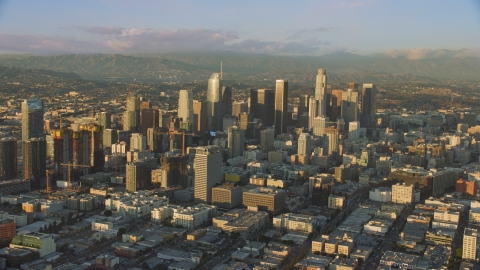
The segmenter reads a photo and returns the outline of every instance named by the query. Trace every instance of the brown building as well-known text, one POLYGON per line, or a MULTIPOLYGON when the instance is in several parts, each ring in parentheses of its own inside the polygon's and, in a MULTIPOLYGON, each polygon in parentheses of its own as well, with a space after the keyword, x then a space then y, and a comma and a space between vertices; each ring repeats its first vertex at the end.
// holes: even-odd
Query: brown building
POLYGON ((12 238, 15 236, 16 232, 16 223, 14 219, 5 218, 0 220, 0 239, 11 238, 12 238))
POLYGON ((150 128, 155 128, 159 126, 159 110, 155 109, 146 108, 141 110, 140 122, 141 128, 141 133, 145 136, 147 136, 147 130, 150 128))
POLYGON ((477 190, 477 182, 474 180, 470 180, 459 179, 456 183, 456 191, 462 193, 462 195, 471 196, 476 196, 477 190))

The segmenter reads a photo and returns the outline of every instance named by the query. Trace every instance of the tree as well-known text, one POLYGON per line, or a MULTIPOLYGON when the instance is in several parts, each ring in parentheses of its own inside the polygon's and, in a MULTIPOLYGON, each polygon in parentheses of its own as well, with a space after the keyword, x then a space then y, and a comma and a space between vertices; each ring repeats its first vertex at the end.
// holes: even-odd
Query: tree
POLYGON ((112 216, 112 214, 113 214, 111 210, 105 210, 104 213, 104 215, 108 217, 112 216))
POLYGON ((342 258, 347 258, 347 255, 343 254, 339 254, 339 257, 342 258))
POLYGON ((460 259, 462 258, 463 252, 462 248, 457 248, 456 251, 456 256, 459 260, 460 259))
POLYGON ((156 270, 168 270, 168 265, 163 264, 159 264, 156 266, 156 270))
POLYGON ((319 251, 314 251, 314 253, 313 251, 314 255, 319 255, 322 253, 319 251))
POLYGON ((61 220, 61 225, 65 225, 66 224, 65 219, 62 215, 61 220))
POLYGON ((3 202, 3 206, 7 207, 11 204, 10 203, 6 201, 7 202, 3 202))
POLYGON ((44 232, 44 229, 41 227, 40 226, 39 232, 42 233, 44 232))
POLYGON ((143 262, 141 265, 142 268, 145 269, 150 269, 147 262, 143 262))

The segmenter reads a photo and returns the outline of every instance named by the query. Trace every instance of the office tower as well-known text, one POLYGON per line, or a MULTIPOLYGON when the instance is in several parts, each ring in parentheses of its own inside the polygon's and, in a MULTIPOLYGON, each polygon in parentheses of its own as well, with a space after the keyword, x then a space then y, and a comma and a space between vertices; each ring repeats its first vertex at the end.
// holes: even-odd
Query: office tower
POLYGON ((462 259, 467 260, 475 261, 477 257, 477 241, 478 233, 477 229, 473 228, 465 228, 464 232, 463 241, 463 246, 462 259))
POLYGON ((312 144, 311 135, 308 133, 303 133, 299 135, 297 150, 298 155, 305 155, 309 156, 311 153, 311 148, 312 144))
POLYGON ((279 135, 279 134, 287 132, 288 112, 288 81, 282 80, 276 80, 275 103, 275 135, 279 135))
MULTIPOLYGON (((70 163, 72 160, 73 134, 72 130, 68 129, 56 129, 52 131, 54 142, 54 169, 55 173, 61 177, 61 179, 67 179, 68 177, 67 172, 68 168, 61 166, 62 162, 64 164, 70 163)), ((112 129, 107 129, 104 134, 109 130, 112 129)))
POLYGON ((105 112, 101 112, 97 114, 97 122, 103 132, 106 129, 110 129, 111 127, 111 113, 105 112))
POLYGON ((168 130, 172 116, 170 113, 161 113, 159 116, 159 123, 158 127, 165 128, 167 128, 168 130))
POLYGON ((242 156, 245 144, 245 132, 237 126, 233 126, 228 129, 228 152, 229 158, 237 157, 238 156, 242 156))
POLYGON ((162 153, 169 150, 169 143, 170 137, 167 128, 158 127, 156 128, 149 128, 147 131, 147 149, 155 153, 162 153))
POLYGON ((343 92, 345 92, 341 89, 337 89, 332 91, 331 101, 331 105, 329 108, 329 112, 328 110, 327 115, 332 121, 336 121, 338 117, 340 117, 342 112, 341 107, 342 102, 343 98, 343 92))
POLYGON ((141 112, 144 109, 149 109, 151 108, 151 104, 150 101, 144 101, 140 103, 140 107, 139 108, 141 112))
POLYGON ((148 160, 142 160, 126 163, 126 192, 134 192, 151 187, 151 172, 154 167, 155 159, 150 159, 152 160, 146 159, 148 160))
POLYGON ((232 91, 231 87, 227 87, 223 86, 222 89, 222 106, 223 110, 222 114, 223 116, 232 115, 232 91))
POLYGON ((245 137, 250 139, 254 139, 255 138, 254 133, 255 126, 255 122, 252 114, 249 114, 244 112, 239 115, 239 119, 238 122, 239 128, 245 131, 245 137))
POLYGON ((360 121, 363 127, 370 128, 374 128, 375 126, 375 108, 376 110, 375 102, 376 88, 374 84, 363 84, 362 91, 362 95, 361 114, 360 121))
POLYGON ((225 116, 223 119, 223 126, 225 131, 229 129, 231 127, 237 125, 238 120, 237 117, 233 116, 225 116))
POLYGON ((189 155, 181 155, 181 151, 176 152, 172 151, 170 152, 166 152, 165 155, 160 158, 161 172, 161 187, 165 187, 180 186, 184 188, 190 187, 191 185, 189 181, 188 172, 189 155))
POLYGON ((194 118, 193 117, 194 112, 193 111, 193 92, 190 90, 180 90, 179 94, 178 109, 178 117, 183 120, 182 121, 186 122, 191 121, 193 122, 194 118))
POLYGON ((328 117, 324 117, 320 116, 314 118, 313 125, 312 134, 316 136, 322 136, 324 135, 326 126, 329 121, 329 119, 328 117))
POLYGON ((154 128, 159 126, 159 112, 157 109, 145 108, 141 110, 141 120, 140 122, 141 126, 141 130, 140 130, 143 135, 146 136, 148 128, 154 128))
POLYGON ((262 119, 262 123, 266 126, 273 126, 275 121, 275 94, 274 90, 268 89, 250 89, 250 114, 253 114, 253 117, 262 119))
POLYGON ((314 119, 319 116, 318 113, 317 109, 319 105, 319 101, 313 97, 309 97, 309 99, 308 104, 309 102, 308 115, 309 119, 308 120, 308 130, 311 131, 313 130, 314 119))
POLYGON ((146 136, 140 133, 133 133, 132 135, 131 133, 130 144, 130 150, 135 150, 142 151, 146 150, 146 136))
POLYGON ((348 140, 350 141, 354 141, 359 139, 360 129, 360 122, 356 121, 349 123, 348 136, 348 140))
POLYGON ((194 115, 193 126, 193 133, 198 136, 202 136, 202 139, 205 135, 206 129, 206 102, 202 101, 194 100, 193 103, 193 111, 194 115))
POLYGON ((22 141, 27 141, 32 138, 44 137, 44 121, 43 102, 39 99, 26 99, 22 104, 21 110, 22 114, 22 141))
POLYGON ((232 105, 232 116, 236 116, 238 117, 241 113, 246 112, 248 112, 248 103, 243 101, 234 101, 232 105))
POLYGON ((123 115, 123 131, 137 132, 140 122, 140 99, 136 97, 130 96, 131 97, 127 97, 126 104, 126 110, 123 115))
POLYGON ((256 188, 243 192, 243 205, 247 207, 251 207, 258 208, 259 211, 264 211, 273 214, 277 213, 284 209, 287 195, 285 191, 280 189, 272 188, 256 188))
POLYGON ((328 104, 329 106, 329 99, 327 102, 327 79, 326 70, 322 68, 320 68, 316 77, 315 94, 315 99, 319 100, 319 105, 318 112, 319 116, 325 116, 326 114, 326 108, 328 104))
POLYGON ((222 102, 223 98, 222 97, 222 91, 220 75, 219 73, 213 73, 208 81, 207 98, 207 107, 206 105, 207 113, 206 112, 207 120, 207 130, 213 131, 217 131, 222 130, 223 111, 222 102))
POLYGON ((195 177, 194 184, 194 197, 196 202, 211 204, 211 197, 212 189, 216 184, 222 181, 221 165, 222 167, 222 155, 218 146, 211 145, 209 146, 198 147, 193 150, 196 152, 194 162, 194 173, 195 177))
POLYGON ((274 130, 269 128, 260 131, 260 143, 261 151, 264 153, 266 153, 273 150, 274 148, 274 130))
POLYGON ((111 147, 111 145, 118 142, 118 130, 114 129, 105 129, 103 133, 103 146, 109 148, 111 147))
POLYGON ((348 126, 350 122, 358 121, 358 92, 353 91, 352 89, 348 89, 348 90, 343 92, 342 99, 341 111, 341 115, 345 122, 347 126, 348 126))
POLYGON ((349 82, 348 85, 348 89, 351 89, 357 91, 359 90, 359 84, 354 82, 349 82))
POLYGON ((0 138, 0 180, 4 180, 17 177, 17 140, 14 138, 0 138))
POLYGON ((298 115, 302 115, 305 113, 309 114, 309 101, 310 97, 308 95, 304 94, 305 95, 300 95, 300 101, 298 107, 298 112, 297 110, 298 115))
POLYGON ((32 138, 22 142, 23 160, 23 178, 30 180, 30 184, 31 190, 37 190, 45 187, 45 183, 41 180, 45 179, 46 169, 46 142, 45 138, 32 138))
POLYGON ((324 152, 325 154, 334 156, 334 158, 336 158, 338 154, 339 150, 339 145, 338 140, 339 134, 339 130, 334 127, 329 127, 324 129, 323 144, 324 152))

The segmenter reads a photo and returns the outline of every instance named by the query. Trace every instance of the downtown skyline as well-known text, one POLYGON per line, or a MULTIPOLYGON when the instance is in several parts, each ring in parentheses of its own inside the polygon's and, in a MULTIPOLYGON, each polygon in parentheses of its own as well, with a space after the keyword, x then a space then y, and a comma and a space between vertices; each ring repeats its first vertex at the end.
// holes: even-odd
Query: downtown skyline
POLYGON ((192 51, 227 51, 289 55, 322 55, 340 51, 365 55, 377 53, 394 58, 403 57, 410 60, 417 60, 447 54, 446 50, 461 51, 452 53, 459 56, 479 56, 480 4, 475 1, 464 1, 457 3, 446 1, 399 1, 395 2, 379 1, 317 1, 281 2, 265 1, 258 3, 251 1, 233 3, 216 1, 199 2, 185 1, 91 1, 73 2, 51 1, 42 2, 32 1, 0 1, 0 53, 64 54, 69 53, 158 53, 192 51))

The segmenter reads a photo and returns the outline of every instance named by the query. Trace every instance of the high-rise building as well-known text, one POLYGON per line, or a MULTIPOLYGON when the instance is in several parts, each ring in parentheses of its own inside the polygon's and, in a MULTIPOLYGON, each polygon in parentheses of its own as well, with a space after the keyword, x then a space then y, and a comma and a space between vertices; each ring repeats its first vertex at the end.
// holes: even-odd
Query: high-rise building
POLYGON ((281 211, 285 208, 286 202, 286 192, 280 189, 272 188, 257 188, 243 192, 243 205, 249 207, 256 207, 260 211, 265 211, 273 214, 277 213, 281 211))
POLYGON ((191 121, 193 122, 194 118, 193 103, 193 92, 190 90, 180 90, 179 94, 178 109, 178 117, 183 120, 182 121, 186 122, 191 121))
POLYGON ((17 140, 14 138, 0 138, 0 180, 15 178, 17 175, 17 140))
POLYGON ((335 183, 334 178, 331 174, 321 173, 323 174, 318 174, 314 176, 309 177, 309 196, 312 197, 312 204, 316 206, 328 206, 328 196, 332 193, 333 187, 335 183))
POLYGON ((266 126, 273 126, 275 121, 275 94, 274 90, 268 89, 250 89, 250 114, 253 114, 253 117, 262 119, 262 123, 266 126))
POLYGON ((242 200, 243 189, 239 186, 229 185, 223 185, 212 188, 212 204, 217 206, 218 208, 225 209, 231 209, 241 204, 242 200))
POLYGON ((126 111, 124 112, 122 122, 123 120, 123 130, 133 132, 137 132, 140 124, 140 99, 136 97, 130 96, 131 97, 127 97, 126 104, 126 111))
POLYGON ((21 110, 22 112, 22 141, 27 141, 32 138, 44 137, 44 121, 43 102, 39 99, 26 99, 22 104, 21 110))
POLYGON ((233 126, 237 125, 238 121, 237 117, 233 116, 225 116, 223 119, 223 126, 225 131, 226 131, 233 126))
POLYGON ((188 172, 189 156, 187 155, 181 155, 181 151, 178 151, 178 154, 172 151, 166 153, 160 158, 161 170, 161 187, 181 186, 184 188, 190 187, 188 172))
POLYGON ((208 81, 207 96, 206 116, 207 118, 207 129, 213 131, 222 130, 223 111, 222 102, 223 101, 222 94, 222 89, 220 75, 219 73, 213 73, 208 81))
POLYGON ((232 91, 231 87, 222 86, 222 106, 223 110, 222 114, 223 116, 232 115, 232 91))
POLYGON ((298 139, 298 149, 297 151, 298 155, 303 155, 310 156, 312 143, 311 139, 311 135, 308 133, 301 133, 298 139))
POLYGON ((46 167, 46 142, 45 138, 31 138, 31 139, 24 141, 22 146, 23 156, 23 178, 30 180, 30 185, 32 190, 37 190, 45 187, 45 183, 41 179, 45 179, 46 167))
POLYGON ((264 153, 268 153, 268 152, 273 150, 274 148, 274 139, 275 133, 274 135, 274 130, 270 128, 266 128, 268 129, 262 130, 260 132, 260 147, 262 152, 264 153))
POLYGON ((151 172, 157 160, 153 159, 150 160, 148 159, 146 160, 140 160, 132 162, 127 163, 126 168, 126 191, 129 192, 136 192, 136 191, 148 188, 151 186, 151 172))
POLYGON ((341 115, 347 126, 349 126, 350 121, 351 122, 358 121, 358 92, 353 91, 352 89, 348 89, 348 90, 343 92, 342 99, 341 111, 341 115))
POLYGON ((103 132, 106 129, 110 129, 111 127, 111 113, 107 112, 101 112, 97 114, 97 122, 103 132))
POLYGON ((246 112, 248 112, 248 103, 243 101, 234 101, 232 105, 232 116, 234 116, 238 117, 241 113, 246 112))
POLYGON ((339 152, 339 144, 338 140, 339 134, 339 130, 334 127, 329 127, 324 130, 325 133, 323 137, 323 145, 324 153, 328 155, 332 155, 335 159, 338 156, 339 152))
POLYGON ((319 102, 316 98, 312 96, 313 97, 309 97, 308 104, 309 104, 308 113, 309 118, 308 123, 308 129, 310 132, 313 131, 314 124, 314 120, 315 118, 320 116, 318 113, 319 102))
POLYGON ((313 119, 313 125, 312 134, 316 136, 322 136, 324 135, 326 126, 329 121, 329 119, 328 117, 318 116, 313 119))
POLYGON ((245 132, 245 137, 250 139, 254 139, 255 135, 254 137, 255 122, 252 114, 245 113, 241 113, 239 116, 238 124, 240 129, 244 130, 245 132))
POLYGON ((350 141, 354 141, 359 139, 360 135, 360 122, 356 121, 354 121, 349 123, 348 140, 350 141))
POLYGON ((157 109, 145 108, 141 110, 140 126, 141 124, 141 132, 145 137, 147 134, 147 130, 150 128, 155 128, 159 126, 159 112, 157 109))
POLYGON ((105 129, 103 132, 103 146, 109 148, 110 148, 112 144, 117 143, 118 139, 118 130, 114 129, 105 129))
POLYGON ((156 128, 149 128, 147 131, 147 149, 155 153, 162 153, 169 150, 169 143, 170 137, 167 128, 158 127, 156 128))
POLYGON ((284 80, 276 80, 275 103, 275 136, 287 132, 288 118, 288 81, 284 80))
POLYGON ((140 133, 133 133, 132 135, 131 133, 130 144, 130 150, 135 150, 142 151, 146 150, 146 136, 140 133))
POLYGON ((327 115, 332 121, 336 121, 338 117, 340 117, 342 113, 341 107, 343 98, 342 98, 344 90, 340 89, 335 89, 337 90, 332 90, 331 102, 331 106, 329 107, 329 111, 327 111, 327 115))
POLYGON ((463 238, 463 248, 462 259, 474 261, 477 257, 477 241, 478 233, 477 229, 473 228, 465 228, 463 238))
POLYGON ((298 112, 297 110, 298 115, 302 115, 305 113, 309 114, 309 96, 305 94, 301 95, 300 96, 298 108, 298 112))
POLYGON ((206 102, 202 101, 194 100, 193 103, 193 111, 194 115, 193 126, 193 131, 197 136, 201 136, 201 137, 205 136, 206 128, 206 102))
POLYGON ((169 129, 171 118, 172 120, 172 115, 169 113, 161 113, 159 116, 159 123, 158 127, 165 128, 169 129))
POLYGON ((221 167, 222 165, 222 155, 218 146, 211 145, 209 146, 197 147, 192 151, 195 151, 194 168, 194 173, 195 177, 194 184, 194 197, 196 202, 205 203, 209 204, 211 201, 212 188, 218 183, 222 181, 221 167))
MULTIPOLYGON (((54 129, 52 133, 54 141, 54 170, 57 175, 61 176, 61 179, 67 179, 68 177, 67 173, 68 169, 65 167, 61 166, 62 163, 66 164, 71 162, 72 155, 73 133, 71 129, 54 129)), ((108 133, 106 132, 112 129, 107 129, 104 134, 108 133)))
POLYGON ((233 158, 238 156, 242 156, 243 154, 244 149, 245 145, 245 132, 237 126, 233 126, 228 129, 228 154, 229 158, 233 158))
POLYGON ((360 121, 363 127, 370 128, 374 128, 375 126, 375 111, 376 107, 375 104, 376 88, 374 84, 363 84, 362 92, 362 96, 361 113, 360 121))
POLYGON ((329 104, 329 100, 327 100, 327 79, 326 70, 322 68, 320 68, 316 77, 315 95, 315 99, 319 100, 319 105, 318 112, 319 116, 325 116, 326 114, 326 109, 329 104))

